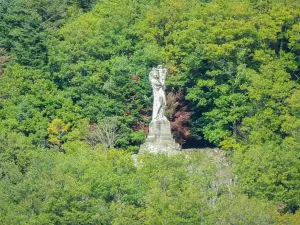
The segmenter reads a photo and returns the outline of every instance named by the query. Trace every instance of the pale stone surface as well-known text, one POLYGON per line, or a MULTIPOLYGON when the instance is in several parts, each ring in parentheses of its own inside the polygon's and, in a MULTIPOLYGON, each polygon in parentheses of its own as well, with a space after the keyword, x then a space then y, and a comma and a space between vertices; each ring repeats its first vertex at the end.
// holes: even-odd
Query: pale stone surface
POLYGON ((149 152, 154 153, 166 153, 169 155, 171 155, 179 153, 181 148, 175 141, 171 133, 171 128, 170 123, 164 115, 166 102, 165 93, 165 81, 167 70, 163 68, 160 64, 157 68, 152 69, 149 75, 149 80, 152 86, 154 99, 153 104, 152 120, 149 126, 149 134, 144 144, 140 146, 140 150, 139 153, 149 152))
POLYGON ((163 120, 167 121, 167 119, 164 114, 166 102, 165 91, 165 80, 167 72, 167 70, 161 67, 163 66, 160 65, 156 68, 152 68, 151 72, 149 74, 149 80, 151 84, 153 91, 153 106, 152 117, 152 121, 156 121, 163 120))

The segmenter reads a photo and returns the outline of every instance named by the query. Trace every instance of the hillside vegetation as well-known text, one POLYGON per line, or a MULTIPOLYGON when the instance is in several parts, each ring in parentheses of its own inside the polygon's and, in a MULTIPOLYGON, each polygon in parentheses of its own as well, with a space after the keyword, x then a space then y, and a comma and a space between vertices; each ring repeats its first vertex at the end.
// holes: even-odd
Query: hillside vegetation
POLYGON ((0 224, 296 224, 300 217, 300 0, 292 0, 116 0, 0 0, 0 210, 0 224), (222 184, 216 189, 214 185, 218 166, 209 158, 211 154, 195 153, 188 157, 143 156, 141 167, 135 167, 130 155, 137 152, 140 144, 144 142, 151 117, 152 103, 151 88, 147 78, 150 68, 160 64, 168 69, 167 86, 167 116, 171 122, 175 138, 181 144, 194 140, 199 140, 222 149, 227 157, 234 183, 222 184))

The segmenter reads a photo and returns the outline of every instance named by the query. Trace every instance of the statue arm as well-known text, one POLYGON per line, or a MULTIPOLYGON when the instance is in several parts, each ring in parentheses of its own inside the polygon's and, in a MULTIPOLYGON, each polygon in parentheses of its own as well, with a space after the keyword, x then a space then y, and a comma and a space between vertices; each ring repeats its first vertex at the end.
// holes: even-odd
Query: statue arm
POLYGON ((149 77, 150 82, 152 86, 155 90, 158 90, 163 87, 162 83, 157 79, 153 77, 149 77))
POLYGON ((153 85, 157 85, 162 86, 160 81, 156 79, 152 78, 150 78, 150 83, 153 85))

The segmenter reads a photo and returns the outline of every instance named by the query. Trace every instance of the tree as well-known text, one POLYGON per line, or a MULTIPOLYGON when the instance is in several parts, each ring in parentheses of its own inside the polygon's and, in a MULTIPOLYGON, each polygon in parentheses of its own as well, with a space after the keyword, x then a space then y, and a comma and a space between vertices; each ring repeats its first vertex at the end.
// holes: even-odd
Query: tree
POLYGON ((61 147, 64 142, 64 136, 69 129, 70 128, 70 124, 64 124, 62 120, 58 119, 54 119, 49 125, 48 130, 49 140, 50 144, 57 146, 61 149, 61 147))
POLYGON ((94 147, 98 144, 102 144, 106 150, 110 149, 114 147, 118 136, 119 126, 118 118, 116 117, 106 117, 108 118, 101 119, 95 127, 92 127, 90 132, 88 136, 88 140, 90 144, 94 147))

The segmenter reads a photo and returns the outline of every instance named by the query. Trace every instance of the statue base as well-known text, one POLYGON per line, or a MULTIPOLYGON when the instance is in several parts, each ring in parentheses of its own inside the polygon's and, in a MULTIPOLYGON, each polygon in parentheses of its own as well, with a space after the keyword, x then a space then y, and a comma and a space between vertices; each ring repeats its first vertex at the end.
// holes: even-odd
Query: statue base
POLYGON ((147 152, 154 153, 166 153, 169 155, 173 155, 179 153, 181 149, 178 143, 175 142, 171 133, 171 129, 170 122, 166 120, 162 120, 158 121, 152 121, 149 126, 149 134, 144 144, 143 143, 140 147, 139 153, 143 153, 147 152))

